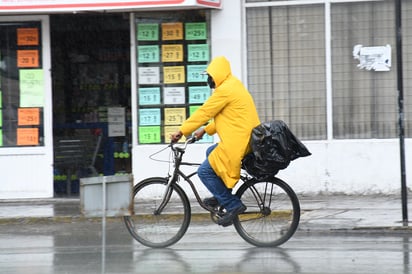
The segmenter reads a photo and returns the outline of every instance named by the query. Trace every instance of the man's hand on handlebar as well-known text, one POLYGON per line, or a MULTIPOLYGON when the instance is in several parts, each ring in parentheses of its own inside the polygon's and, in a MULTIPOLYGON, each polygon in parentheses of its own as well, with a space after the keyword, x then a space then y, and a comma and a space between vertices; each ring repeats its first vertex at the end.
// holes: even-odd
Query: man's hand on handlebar
MULTIPOLYGON (((170 137, 172 143, 176 143, 182 138, 183 134, 180 130, 171 134, 170 137)), ((194 133, 192 137, 194 137, 193 141, 196 141, 202 139, 202 138, 205 133, 205 132, 204 128, 201 128, 194 133)))
POLYGON ((203 139, 202 138, 205 133, 205 132, 204 128, 201 128, 195 132, 194 135, 196 139, 197 140, 203 139))
POLYGON ((181 131, 179 130, 180 131, 176 131, 176 132, 171 134, 170 137, 172 143, 176 143, 181 139, 183 135, 181 131))

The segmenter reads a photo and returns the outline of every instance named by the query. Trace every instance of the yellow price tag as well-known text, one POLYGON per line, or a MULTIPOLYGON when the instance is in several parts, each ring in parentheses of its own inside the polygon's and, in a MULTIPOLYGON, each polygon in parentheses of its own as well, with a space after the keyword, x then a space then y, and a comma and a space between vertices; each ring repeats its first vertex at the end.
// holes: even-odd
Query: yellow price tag
POLYGON ((165 108, 164 111, 164 121, 165 125, 181 125, 186 119, 186 109, 184 108, 165 108))
MULTIPOLYGON (((179 130, 179 126, 165 126, 164 129, 164 133, 165 143, 169 143, 171 142, 170 135, 174 133, 179 130)), ((178 143, 183 142, 187 139, 183 136, 179 141, 180 142, 178 143)))
POLYGON ((183 60, 183 45, 179 44, 170 44, 172 45, 167 44, 166 45, 162 45, 162 62, 182 62, 183 60))
POLYGON ((162 81, 166 84, 183 83, 185 83, 185 67, 183 66, 169 66, 163 68, 164 81, 162 81))

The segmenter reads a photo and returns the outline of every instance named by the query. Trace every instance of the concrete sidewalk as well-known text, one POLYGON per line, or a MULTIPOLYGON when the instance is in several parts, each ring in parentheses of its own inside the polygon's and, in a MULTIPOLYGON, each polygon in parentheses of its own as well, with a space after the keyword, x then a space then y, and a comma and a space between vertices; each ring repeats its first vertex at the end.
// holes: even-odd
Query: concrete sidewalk
MULTIPOLYGON (((301 217, 299 230, 304 231, 363 231, 384 230, 390 232, 408 233, 412 232, 412 226, 404 226, 402 219, 402 204, 400 196, 390 195, 355 196, 339 195, 322 195, 310 196, 298 195, 301 206, 301 217)), ((68 222, 89 220, 80 214, 80 200, 77 196, 71 198, 30 199, 16 200, 0 200, 0 224, 8 223, 41 222, 68 222)), ((198 206, 197 201, 191 201, 192 209, 193 213, 206 212, 198 206)), ((412 203, 409 198, 408 210, 412 211, 412 203)), ((412 213, 408 214, 412 217, 412 213)))

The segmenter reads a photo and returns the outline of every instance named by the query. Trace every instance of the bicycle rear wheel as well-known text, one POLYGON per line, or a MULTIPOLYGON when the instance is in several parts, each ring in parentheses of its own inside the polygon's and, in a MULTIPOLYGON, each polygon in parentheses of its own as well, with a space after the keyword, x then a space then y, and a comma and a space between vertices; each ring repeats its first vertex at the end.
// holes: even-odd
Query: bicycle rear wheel
POLYGON ((159 214, 155 213, 162 201, 167 181, 165 178, 152 177, 144 180, 135 185, 133 189, 134 205, 134 216, 124 216, 124 221, 129 232, 137 241, 146 246, 156 248, 169 246, 180 240, 186 232, 190 222, 191 214, 190 204, 186 194, 178 185, 172 184, 172 192, 168 201, 164 208, 159 214))
POLYGON ((290 186, 280 179, 274 177, 262 180, 252 179, 244 183, 236 193, 247 207, 247 211, 237 217, 234 221, 234 225, 238 233, 244 240, 253 245, 260 247, 272 247, 280 245, 289 240, 295 232, 298 226, 300 217, 300 208, 299 201, 295 193, 290 186))

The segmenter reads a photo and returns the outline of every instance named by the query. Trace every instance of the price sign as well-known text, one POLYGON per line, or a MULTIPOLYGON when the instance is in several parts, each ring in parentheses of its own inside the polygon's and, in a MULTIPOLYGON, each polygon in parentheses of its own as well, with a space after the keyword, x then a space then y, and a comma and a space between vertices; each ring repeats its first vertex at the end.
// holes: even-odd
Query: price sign
POLYGON ((162 81, 166 84, 183 83, 185 83, 185 67, 183 66, 171 66, 167 67, 164 67, 163 69, 164 81, 162 81))
POLYGON ((17 45, 20 46, 35 46, 39 45, 39 32, 38 28, 18 28, 17 31, 17 45))
POLYGON ((159 67, 139 67, 138 70, 138 76, 139 83, 137 83, 143 85, 146 84, 159 84, 160 79, 159 78, 159 67))
POLYGON ((39 129, 37 128, 17 128, 17 145, 38 145, 39 143, 39 129))
POLYGON ((188 61, 191 62, 205 61, 209 61, 209 45, 207 44, 189 44, 188 47, 188 61))
POLYGON ((201 74, 206 70, 207 66, 208 65, 188 65, 187 68, 187 82, 206 82, 207 80, 207 75, 201 74))
POLYGON ((161 135, 160 126, 142 126, 144 127, 139 127, 138 131, 139 137, 139 143, 141 144, 160 143, 161 139, 161 135))
POLYGON ((141 63, 148 63, 159 62, 159 46, 157 45, 148 45, 144 46, 138 46, 138 62, 141 63))
POLYGON ((201 22, 197 23, 186 23, 185 26, 185 39, 188 40, 203 40, 207 39, 207 34, 206 23, 204 22, 201 22))
MULTIPOLYGON (((164 130, 165 143, 170 143, 171 141, 170 137, 171 135, 172 134, 179 130, 179 126, 166 126, 165 125, 164 130)), ((185 141, 187 139, 183 136, 179 141, 179 143, 181 143, 185 141)))
POLYGON ((183 45, 179 44, 175 44, 173 45, 165 44, 167 45, 162 45, 162 62, 182 62, 183 60, 183 45))
POLYGON ((183 38, 183 25, 181 22, 177 22, 175 23, 164 23, 160 26, 162 26, 162 40, 182 40, 183 38))
POLYGON ((137 27, 137 40, 140 41, 157 41, 159 38, 159 28, 158 24, 138 24, 137 27))
POLYGON ((184 108, 166 108, 164 109, 165 125, 181 125, 186 119, 186 109, 184 108))
POLYGON ((164 104, 184 104, 185 102, 185 88, 183 87, 165 87, 164 90, 164 97, 163 95, 164 100, 164 104))
POLYGON ((149 105, 160 104, 160 88, 158 87, 153 87, 151 88, 139 88, 138 92, 139 94, 139 105, 149 105))
POLYGON ((20 68, 28 68, 39 67, 39 51, 37 50, 17 50, 17 66, 20 68))
POLYGON ((18 111, 18 124, 19 126, 28 125, 39 125, 40 123, 40 112, 39 108, 19 108, 18 111))
POLYGON ((210 94, 210 88, 207 86, 193 86, 189 87, 189 103, 192 104, 201 104, 203 103, 209 98, 210 94))
POLYGON ((139 125, 160 125, 161 120, 161 116, 160 109, 158 108, 154 108, 152 109, 140 109, 139 112, 139 125))

